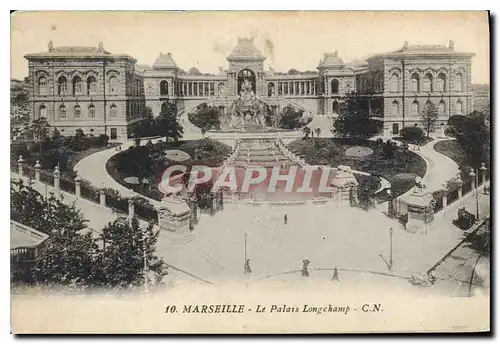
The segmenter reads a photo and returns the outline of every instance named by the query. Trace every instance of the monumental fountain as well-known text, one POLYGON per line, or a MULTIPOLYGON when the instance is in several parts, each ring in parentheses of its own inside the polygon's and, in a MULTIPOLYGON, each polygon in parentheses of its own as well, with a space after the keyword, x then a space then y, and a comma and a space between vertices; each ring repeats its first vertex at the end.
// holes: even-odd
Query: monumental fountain
POLYGON ((221 126, 223 130, 239 130, 247 132, 261 131, 267 129, 266 122, 267 110, 267 106, 264 102, 257 98, 252 88, 251 82, 246 78, 241 85, 241 90, 238 97, 230 106, 227 115, 223 116, 221 126))

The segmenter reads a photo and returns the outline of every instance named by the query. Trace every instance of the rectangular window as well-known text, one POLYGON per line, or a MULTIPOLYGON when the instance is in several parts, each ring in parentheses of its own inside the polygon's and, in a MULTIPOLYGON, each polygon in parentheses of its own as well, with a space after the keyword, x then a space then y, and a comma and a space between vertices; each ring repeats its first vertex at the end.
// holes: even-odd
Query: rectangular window
POLYGON ((392 126, 392 134, 394 135, 398 135, 399 133, 399 125, 398 123, 394 123, 392 126))

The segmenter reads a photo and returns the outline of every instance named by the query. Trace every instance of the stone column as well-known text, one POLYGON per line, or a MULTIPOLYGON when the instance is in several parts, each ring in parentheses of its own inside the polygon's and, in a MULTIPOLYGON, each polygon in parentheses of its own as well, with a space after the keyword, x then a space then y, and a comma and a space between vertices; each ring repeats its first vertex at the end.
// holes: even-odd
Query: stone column
POLYGON ((104 190, 100 189, 102 190, 99 190, 100 201, 100 205, 102 206, 106 206, 106 196, 104 192, 104 190))
POLYGON ((56 166, 54 172, 53 171, 54 181, 54 187, 56 190, 56 192, 58 192, 60 188, 60 173, 59 168, 60 167, 56 166))
POLYGON ((24 161, 22 157, 22 155, 20 155, 18 161, 18 173, 21 177, 23 174, 23 165, 24 161))
POLYGON ((445 191, 443 194, 443 207, 444 209, 447 205, 447 194, 445 191))
POLYGON ((40 172, 41 166, 39 162, 39 160, 37 160, 35 166, 34 165, 35 171, 35 181, 38 182, 40 181, 40 172))
POLYGON ((208 85, 208 89, 210 97, 212 94, 212 82, 209 82, 208 85))
POLYGON ((80 198, 81 196, 81 178, 78 176, 76 176, 75 181, 75 192, 76 198, 80 198))
POLYGON ((461 198, 462 196, 462 185, 460 185, 458 189, 458 198, 461 198))

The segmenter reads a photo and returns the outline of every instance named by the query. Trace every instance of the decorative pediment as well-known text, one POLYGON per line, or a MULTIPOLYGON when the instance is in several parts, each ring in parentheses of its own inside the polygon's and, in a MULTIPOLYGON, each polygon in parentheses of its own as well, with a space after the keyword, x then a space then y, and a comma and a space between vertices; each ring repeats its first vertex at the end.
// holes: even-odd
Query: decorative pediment
POLYGON ((36 71, 35 72, 35 77, 38 78, 42 76, 47 77, 49 76, 49 73, 45 70, 38 70, 36 71))
POLYGON ((116 70, 108 70, 107 69, 106 74, 109 78, 109 76, 113 76, 118 77, 120 74, 120 72, 116 70))
POLYGON ((99 73, 98 73, 93 70, 89 70, 85 72, 84 73, 85 77, 87 78, 91 76, 93 76, 97 79, 99 75, 99 73))

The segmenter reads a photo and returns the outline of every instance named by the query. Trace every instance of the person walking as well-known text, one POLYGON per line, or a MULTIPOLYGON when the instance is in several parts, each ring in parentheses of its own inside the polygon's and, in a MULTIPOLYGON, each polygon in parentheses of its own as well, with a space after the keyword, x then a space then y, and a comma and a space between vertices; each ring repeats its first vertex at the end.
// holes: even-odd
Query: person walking
POLYGON ((303 261, 303 266, 301 272, 303 277, 309 277, 309 267, 310 261, 306 259, 304 260, 303 261))
POLYGON ((287 225, 288 219, 288 217, 286 213, 284 216, 284 224, 287 225))
POLYGON ((252 271, 250 265, 250 259, 246 259, 244 268, 244 272, 245 274, 249 274, 253 272, 252 271))
POLYGON ((331 277, 331 282, 339 282, 339 276, 337 267, 334 267, 333 272, 332 279, 331 277))

